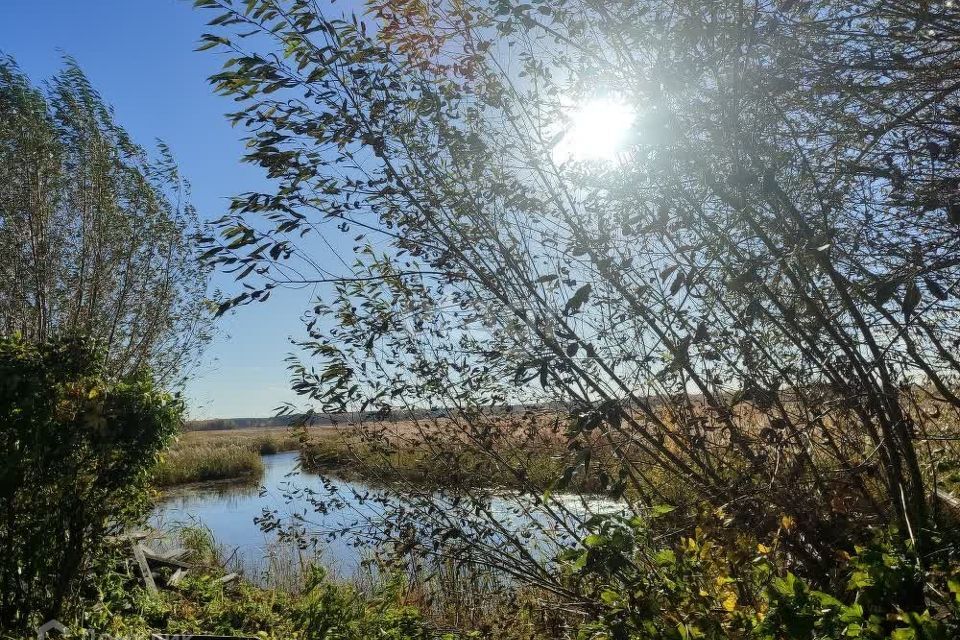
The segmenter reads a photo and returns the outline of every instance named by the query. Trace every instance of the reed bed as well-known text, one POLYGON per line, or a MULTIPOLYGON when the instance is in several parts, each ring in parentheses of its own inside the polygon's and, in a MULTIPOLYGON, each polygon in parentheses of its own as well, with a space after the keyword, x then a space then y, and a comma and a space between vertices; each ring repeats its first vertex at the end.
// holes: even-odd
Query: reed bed
POLYGON ((155 486, 166 487, 193 482, 200 482, 233 479, 258 479, 262 474, 264 468, 260 453, 243 445, 230 444, 225 446, 175 447, 166 453, 154 474, 155 486))
MULTIPOLYGON (((451 487, 480 486, 519 488, 534 486, 545 489, 554 484, 574 461, 576 455, 561 442, 543 441, 536 444, 511 442, 500 443, 493 452, 501 462, 492 465, 490 456, 453 439, 443 443, 418 441, 413 439, 391 446, 366 442, 352 434, 342 433, 312 438, 301 445, 301 467, 313 473, 327 473, 349 479, 356 478, 375 485, 405 482, 423 486, 451 487)), ((608 450, 599 445, 594 452, 595 463, 589 474, 580 473, 570 478, 563 489, 591 493, 601 490, 598 472, 605 467, 611 467, 608 450)))
POLYGON ((154 484, 158 487, 168 487, 187 483, 229 480, 259 480, 265 468, 260 456, 298 449, 299 441, 289 430, 280 428, 253 429, 185 432, 165 453, 154 473, 154 484))

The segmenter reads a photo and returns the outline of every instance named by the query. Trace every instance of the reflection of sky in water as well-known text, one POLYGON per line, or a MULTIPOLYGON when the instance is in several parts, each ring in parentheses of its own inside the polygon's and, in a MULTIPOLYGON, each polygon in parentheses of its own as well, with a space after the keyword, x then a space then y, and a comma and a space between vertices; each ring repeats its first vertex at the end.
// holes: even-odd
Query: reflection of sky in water
MULTIPOLYGON (((373 553, 372 549, 355 547, 353 535, 328 537, 327 533, 347 530, 360 534, 368 520, 381 521, 385 506, 374 500, 360 500, 355 496, 375 495, 376 491, 360 483, 328 478, 328 487, 315 475, 296 472, 297 452, 286 452, 263 457, 265 469, 261 487, 222 485, 214 487, 188 487, 172 492, 155 510, 151 518, 152 526, 163 528, 178 524, 201 525, 209 529, 228 556, 234 555, 248 576, 254 577, 266 569, 272 556, 282 563, 299 562, 298 555, 309 556, 312 552, 298 552, 292 543, 278 544, 276 532, 264 533, 255 521, 271 511, 282 522, 301 522, 304 529, 321 538, 320 553, 323 563, 339 575, 350 576, 358 570, 361 560, 373 553), (315 502, 327 503, 331 490, 343 501, 318 512, 315 502)), ((516 531, 533 524, 537 531, 530 540, 531 545, 541 546, 548 538, 567 545, 570 541, 552 525, 556 521, 533 504, 531 498, 505 493, 490 500, 489 513, 507 529, 516 531)), ((552 508, 566 510, 566 519, 573 524, 589 513, 615 513, 624 511, 624 504, 602 499, 585 499, 573 495, 553 497, 552 508)), ((441 501, 443 510, 465 521, 470 516, 457 511, 449 502, 441 501)))

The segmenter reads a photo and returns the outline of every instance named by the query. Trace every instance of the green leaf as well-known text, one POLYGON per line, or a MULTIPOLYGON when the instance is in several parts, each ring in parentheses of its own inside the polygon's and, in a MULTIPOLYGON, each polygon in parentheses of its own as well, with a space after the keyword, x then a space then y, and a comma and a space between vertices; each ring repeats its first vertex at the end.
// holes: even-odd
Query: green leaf
POLYGON ((862 571, 855 571, 851 576, 848 585, 848 589, 853 590, 861 589, 873 585, 873 581, 869 573, 862 571))
POLYGON ((842 607, 843 603, 834 597, 824 592, 814 590, 810 592, 811 596, 815 598, 820 604, 826 607, 842 607))
POLYGON ((658 505, 654 505, 651 510, 651 517, 656 518, 661 517, 674 511, 675 511, 676 507, 669 505, 662 504, 658 505))
POLYGON ((604 539, 604 537, 598 534, 590 534, 583 539, 583 545, 588 548, 593 548, 599 545, 604 539))

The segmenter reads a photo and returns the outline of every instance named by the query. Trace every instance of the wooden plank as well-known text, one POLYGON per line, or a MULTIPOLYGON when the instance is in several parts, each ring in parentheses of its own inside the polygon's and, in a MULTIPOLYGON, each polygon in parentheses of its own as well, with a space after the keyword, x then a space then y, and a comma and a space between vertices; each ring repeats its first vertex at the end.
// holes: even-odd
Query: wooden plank
POLYGON ((178 568, 171 576, 167 582, 168 586, 172 587, 177 585, 184 578, 187 573, 187 570, 178 568))
POLYGON ((131 530, 118 535, 106 536, 106 540, 110 542, 120 542, 130 540, 141 540, 153 537, 158 537, 161 535, 156 530, 146 529, 139 529, 135 530, 131 530))
POLYGON ((145 583, 147 590, 153 594, 157 594, 157 587, 141 545, 135 541, 131 541, 133 554, 145 583))
POLYGON ((161 534, 157 530, 151 529, 138 529, 127 532, 123 535, 128 538, 138 540, 140 540, 152 537, 157 537, 161 534))
POLYGON ((951 493, 941 488, 937 488, 935 495, 937 499, 941 502, 954 517, 960 518, 960 500, 951 493))
POLYGON ((161 554, 168 560, 180 560, 181 558, 189 553, 189 550, 179 547, 171 550, 165 551, 161 554))
POLYGON ((139 547, 141 551, 147 560, 154 563, 180 568, 187 569, 192 568, 191 564, 173 558, 167 557, 167 554, 163 554, 155 551, 144 545, 140 544, 139 547))

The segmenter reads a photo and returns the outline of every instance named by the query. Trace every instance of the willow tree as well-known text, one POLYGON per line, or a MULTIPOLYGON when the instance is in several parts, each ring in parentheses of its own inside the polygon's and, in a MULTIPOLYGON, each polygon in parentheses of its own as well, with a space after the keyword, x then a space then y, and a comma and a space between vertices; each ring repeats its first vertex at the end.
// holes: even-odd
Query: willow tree
MULTIPOLYGON (((296 390, 327 410, 443 409, 442 420, 414 411, 419 439, 435 447, 430 463, 451 470, 470 463, 505 470, 539 496, 527 464, 535 442, 561 438, 569 449, 554 491, 589 473, 638 512, 669 502, 686 514, 706 507, 723 509, 743 532, 775 532, 791 521, 790 552, 808 576, 828 576, 835 550, 859 541, 870 524, 893 525, 929 562, 937 511, 927 498, 938 485, 936 461, 956 434, 960 327, 958 308, 960 14, 950 3, 740 0, 370 2, 363 17, 344 17, 307 0, 198 0, 217 14, 201 48, 225 51, 229 59, 212 84, 240 105, 232 120, 249 129, 247 161, 263 166, 278 190, 238 196, 211 257, 244 278, 247 288, 221 308, 264 299, 274 287, 326 283, 310 317, 305 358, 293 364, 296 390), (589 152, 592 134, 612 122, 577 131, 590 118, 628 122, 625 139, 599 159, 589 152), (353 248, 349 272, 331 274, 316 244, 339 231, 353 248)), ((546 583, 551 578, 502 532, 470 541, 520 576, 546 583)), ((372 437, 387 455, 404 436, 373 426, 372 437)))
POLYGON ((34 86, 10 58, 0 60, 0 179, 4 185, 0 200, 0 330, 40 344, 55 334, 85 334, 104 346, 113 374, 124 375, 150 365, 160 380, 173 381, 184 372, 207 339, 211 314, 206 305, 207 269, 201 265, 195 250, 199 223, 189 199, 189 186, 179 174, 170 152, 162 143, 153 157, 135 143, 115 121, 113 113, 73 61, 67 60, 64 69, 43 87, 34 86))

